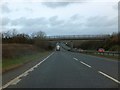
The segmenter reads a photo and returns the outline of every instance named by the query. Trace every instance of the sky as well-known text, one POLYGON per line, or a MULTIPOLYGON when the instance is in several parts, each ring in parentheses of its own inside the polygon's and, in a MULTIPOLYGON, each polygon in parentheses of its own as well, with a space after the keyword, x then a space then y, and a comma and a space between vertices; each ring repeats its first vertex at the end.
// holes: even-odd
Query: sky
POLYGON ((120 0, 63 0, 65 1, 61 0, 1 0, 2 3, 0 5, 1 24, 0 30, 5 31, 16 29, 19 33, 25 33, 30 34, 34 32, 42 31, 46 33, 46 35, 50 36, 57 35, 90 35, 107 34, 111 34, 114 32, 118 32, 118 1, 120 0))

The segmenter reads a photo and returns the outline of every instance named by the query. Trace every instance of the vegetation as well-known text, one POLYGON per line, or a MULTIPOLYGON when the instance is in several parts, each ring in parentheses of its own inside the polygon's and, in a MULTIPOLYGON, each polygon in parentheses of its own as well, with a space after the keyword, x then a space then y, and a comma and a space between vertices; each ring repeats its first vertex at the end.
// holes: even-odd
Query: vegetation
MULTIPOLYGON (((8 31, 0 33, 0 40, 2 40, 2 44, 0 44, 2 47, 2 59, 3 67, 4 71, 8 70, 12 68, 14 68, 20 65, 22 65, 27 62, 33 60, 42 56, 44 54, 42 53, 48 52, 54 48, 54 43, 47 41, 45 33, 41 31, 30 34, 20 33, 18 33, 15 29, 11 31, 8 31)), ((110 37, 103 42, 104 41, 83 41, 73 41, 73 47, 75 48, 79 48, 87 50, 97 50, 99 48, 104 48, 105 50, 114 51, 119 51, 120 49, 120 42, 119 37, 120 39, 120 33, 113 33, 110 37)), ((69 46, 71 46, 71 43, 66 44, 69 46)))
POLYGON ((113 33, 109 39, 107 39, 103 46, 106 50, 117 51, 119 51, 120 49, 120 33, 116 34, 118 33, 113 33))
POLYGON ((97 50, 99 48, 104 48, 105 50, 112 51, 119 51, 120 49, 120 33, 114 33, 109 37, 111 38, 109 38, 104 41, 92 41, 88 40, 90 41, 85 41, 81 43, 77 42, 74 43, 74 48, 79 48, 87 50, 97 50))
POLYGON ((36 47, 32 45, 28 44, 2 44, 2 56, 3 60, 6 59, 18 58, 26 55, 30 55, 35 54, 39 52, 39 49, 36 47))
POLYGON ((34 61, 41 60, 39 59, 46 56, 51 53, 48 51, 42 51, 44 52, 40 52, 32 54, 31 55, 27 54, 21 57, 20 56, 18 57, 11 58, 3 59, 2 64, 2 71, 3 73, 12 69, 16 68, 25 64, 29 62, 34 61))
POLYGON ((44 32, 40 31, 39 31, 35 33, 33 33, 30 35, 23 33, 19 33, 15 30, 11 30, 13 31, 7 31, 2 33, 2 43, 5 44, 10 44, 14 43, 19 44, 31 44, 37 46, 39 48, 47 50, 55 48, 52 46, 52 43, 46 40, 46 34, 44 32))
POLYGON ((1 43, 0 45, 2 45, 2 61, 3 72, 7 71, 22 65, 26 63, 39 58, 45 55, 48 55, 49 53, 54 47, 52 43, 46 40, 46 35, 45 33, 41 31, 34 33, 33 33, 30 35, 23 33, 19 33, 15 30, 10 31, 2 32, 2 34, 0 34, 3 37, 0 37, 1 40, 2 38, 2 44, 1 43))
POLYGON ((102 41, 87 41, 83 43, 78 47, 86 50, 97 50, 100 46, 101 48, 104 43, 103 41, 102 41))

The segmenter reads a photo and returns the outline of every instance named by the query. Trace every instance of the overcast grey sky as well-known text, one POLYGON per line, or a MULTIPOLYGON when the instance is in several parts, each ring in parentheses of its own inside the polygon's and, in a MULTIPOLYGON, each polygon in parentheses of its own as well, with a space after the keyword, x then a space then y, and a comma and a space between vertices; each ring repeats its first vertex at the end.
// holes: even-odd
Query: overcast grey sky
POLYGON ((15 28, 18 32, 22 33, 26 33, 30 34, 30 33, 39 31, 39 30, 43 31, 48 35, 83 35, 88 34, 86 35, 93 34, 110 34, 114 32, 118 32, 118 0, 75 0, 78 2, 74 2, 74 0, 70 0, 72 2, 68 2, 69 0, 66 0, 66 2, 62 2, 61 0, 45 0, 48 2, 40 2, 43 0, 2 0, 1 6, 2 24, 1 22, 2 28, 1 30, 4 31, 11 30, 15 28), (60 1, 58 2, 51 2, 53 1, 60 1))

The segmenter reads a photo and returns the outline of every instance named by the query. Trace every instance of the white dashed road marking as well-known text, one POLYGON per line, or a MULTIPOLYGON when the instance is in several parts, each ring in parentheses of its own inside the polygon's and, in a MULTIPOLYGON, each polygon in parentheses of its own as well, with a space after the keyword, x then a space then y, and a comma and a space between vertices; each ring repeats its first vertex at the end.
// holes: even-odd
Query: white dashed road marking
POLYGON ((11 85, 15 85, 20 81, 22 80, 20 78, 28 75, 29 72, 35 70, 33 69, 39 66, 37 65, 39 65, 49 58, 51 56, 55 53, 54 52, 52 53, 43 60, 31 68, 20 75, 9 82, 1 87, 0 86, 0 90, 6 88, 11 85))
POLYGON ((90 68, 91 68, 91 66, 81 61, 80 60, 81 63, 90 68))
POLYGON ((99 73, 103 75, 117 83, 120 84, 120 81, 119 81, 108 75, 100 71, 98 71, 99 73))
MULTIPOLYGON (((81 63, 90 68, 91 68, 91 66, 81 61, 80 60, 81 63)), ((77 61, 79 60, 76 58, 72 58, 77 61)))
POLYGON ((72 58, 75 59, 77 61, 79 60, 76 58, 72 58))
MULTIPOLYGON (((112 77, 106 74, 101 71, 98 71, 98 73, 99 73, 110 79, 119 84, 120 84, 120 80, 119 82, 117 79, 115 79, 112 77)), ((79 62, 85 65, 90 68, 93 68, 91 66, 81 61, 79 62)), ((76 58, 72 58, 75 59, 77 61, 79 60, 76 58)))
MULTIPOLYGON (((117 79, 115 79, 112 77, 106 74, 101 71, 98 71, 98 73, 99 73, 110 79, 119 84, 120 84, 120 80, 119 82, 117 79)), ((91 66, 81 61, 79 62, 85 65, 90 68, 93 68, 91 66)), ((72 58, 74 59, 78 61, 78 59, 76 58, 72 58)))

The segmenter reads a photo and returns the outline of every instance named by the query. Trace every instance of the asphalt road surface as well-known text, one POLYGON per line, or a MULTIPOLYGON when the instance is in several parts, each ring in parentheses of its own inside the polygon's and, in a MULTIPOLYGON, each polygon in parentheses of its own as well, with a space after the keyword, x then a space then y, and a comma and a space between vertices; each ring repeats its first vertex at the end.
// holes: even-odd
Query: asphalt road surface
POLYGON ((118 72, 118 61, 116 61, 109 59, 93 56, 67 51, 61 48, 61 50, 59 51, 55 51, 50 55, 42 61, 37 64, 36 65, 14 79, 9 82, 2 87, 4 88, 118 88, 118 85, 120 85, 119 77, 118 72))

